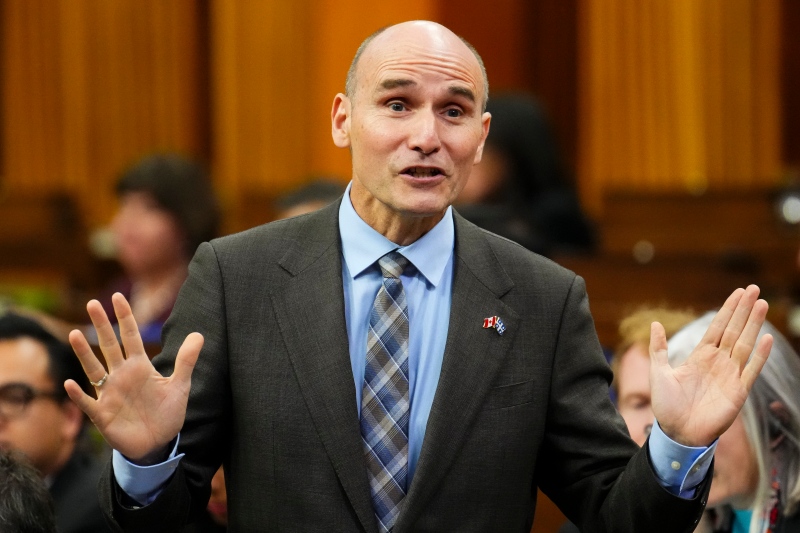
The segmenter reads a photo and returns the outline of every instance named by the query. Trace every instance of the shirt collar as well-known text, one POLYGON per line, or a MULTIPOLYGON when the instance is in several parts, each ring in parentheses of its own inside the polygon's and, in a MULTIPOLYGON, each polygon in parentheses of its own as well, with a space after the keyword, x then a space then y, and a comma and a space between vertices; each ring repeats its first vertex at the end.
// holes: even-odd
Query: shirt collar
POLYGON ((349 196, 351 184, 349 184, 344 194, 339 211, 339 228, 344 259, 351 276, 355 279, 386 253, 397 250, 408 259, 430 284, 437 287, 453 252, 455 236, 452 207, 448 207, 442 220, 421 238, 407 246, 401 247, 380 234, 360 218, 353 207, 349 196))

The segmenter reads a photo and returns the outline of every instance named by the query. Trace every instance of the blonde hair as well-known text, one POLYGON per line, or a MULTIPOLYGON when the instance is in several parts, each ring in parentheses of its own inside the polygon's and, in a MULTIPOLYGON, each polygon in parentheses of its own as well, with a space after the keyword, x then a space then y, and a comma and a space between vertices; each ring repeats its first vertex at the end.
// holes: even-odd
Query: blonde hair
POLYGON ((620 321, 618 328, 619 342, 616 347, 611 360, 611 367, 615 377, 612 383, 612 389, 618 391, 617 376, 622 357, 633 345, 643 345, 645 353, 649 348, 651 322, 659 321, 664 327, 668 338, 696 318, 696 314, 690 310, 680 310, 672 309, 662 306, 655 307, 644 306, 639 308, 620 321))

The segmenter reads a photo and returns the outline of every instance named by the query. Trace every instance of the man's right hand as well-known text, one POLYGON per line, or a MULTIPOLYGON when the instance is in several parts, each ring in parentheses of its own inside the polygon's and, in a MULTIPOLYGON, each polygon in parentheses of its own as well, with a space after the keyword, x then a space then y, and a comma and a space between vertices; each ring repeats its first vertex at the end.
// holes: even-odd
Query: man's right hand
MULTIPOLYGON (((164 461, 167 446, 180 432, 185 419, 192 372, 204 342, 203 336, 196 332, 188 335, 178 352, 172 377, 164 377, 154 368, 145 352, 141 337, 129 304, 122 294, 113 294, 112 300, 119 327, 124 353, 105 312, 98 301, 92 300, 87 305, 87 310, 96 329, 99 345, 108 367, 108 377, 100 386, 96 386, 97 400, 86 394, 74 380, 67 380, 64 385, 69 396, 91 419, 110 446, 136 464, 145 465, 164 461)), ((106 375, 106 371, 79 330, 73 330, 68 338, 89 379, 98 384, 106 375)))

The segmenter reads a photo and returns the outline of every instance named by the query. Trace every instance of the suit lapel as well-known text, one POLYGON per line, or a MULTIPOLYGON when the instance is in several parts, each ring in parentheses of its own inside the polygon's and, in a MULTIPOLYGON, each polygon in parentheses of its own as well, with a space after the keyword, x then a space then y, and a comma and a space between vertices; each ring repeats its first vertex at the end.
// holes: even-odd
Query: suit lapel
POLYGON ((416 472, 395 530, 397 532, 410 530, 458 454, 475 418, 482 408, 484 398, 489 391, 506 353, 512 344, 519 322, 518 315, 499 299, 513 287, 513 283, 501 266, 482 231, 455 214, 456 236, 453 291, 448 334, 441 374, 428 422, 416 472), (495 330, 482 328, 483 319, 496 315, 501 318, 507 328, 501 337, 495 330))
POLYGON ((296 377, 318 433, 343 487, 365 530, 371 532, 376 530, 361 440, 345 319, 341 261, 341 249, 338 231, 338 203, 308 217, 279 264, 292 276, 285 286, 273 294, 275 308, 278 312, 278 321, 296 377))

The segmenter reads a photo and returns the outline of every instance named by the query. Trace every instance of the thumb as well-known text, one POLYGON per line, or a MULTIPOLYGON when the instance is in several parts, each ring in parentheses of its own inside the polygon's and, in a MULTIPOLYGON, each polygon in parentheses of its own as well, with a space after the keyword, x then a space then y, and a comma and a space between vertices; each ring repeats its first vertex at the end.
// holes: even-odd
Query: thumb
POLYGON ((196 363, 204 343, 204 337, 199 333, 195 332, 188 335, 181 346, 178 352, 175 363, 173 375, 172 378, 184 383, 189 383, 191 380, 191 375, 196 363))
POLYGON ((656 321, 653 321, 651 325, 650 343, 649 350, 651 358, 651 362, 654 367, 669 365, 668 358, 666 334, 663 325, 656 321))

